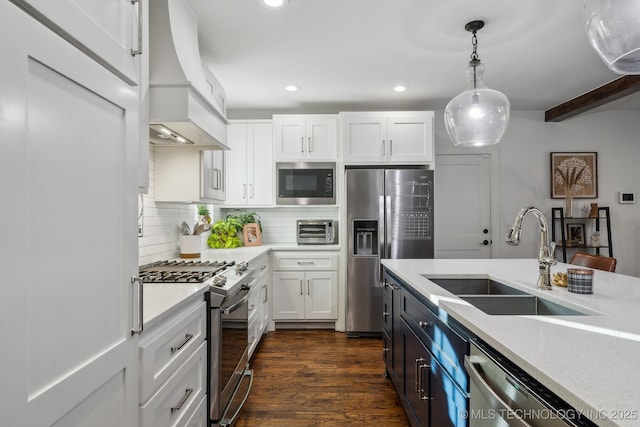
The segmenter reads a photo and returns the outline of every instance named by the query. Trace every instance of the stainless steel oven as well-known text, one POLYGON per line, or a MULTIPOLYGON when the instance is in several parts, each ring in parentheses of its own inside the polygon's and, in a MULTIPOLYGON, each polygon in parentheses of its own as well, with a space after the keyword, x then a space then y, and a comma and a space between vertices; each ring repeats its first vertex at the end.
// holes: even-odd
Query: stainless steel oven
POLYGON ((326 162, 306 162, 286 163, 278 162, 276 165, 276 205, 302 205, 325 204, 336 204, 335 182, 336 163, 326 162))
POLYGON ((205 295, 209 306, 208 329, 209 333, 208 340, 209 367, 208 374, 209 414, 210 420, 213 426, 229 426, 235 421, 249 393, 252 384, 253 374, 248 365, 248 297, 253 276, 252 271, 248 271, 246 275, 247 280, 234 290, 225 296, 219 295, 214 288, 205 295))

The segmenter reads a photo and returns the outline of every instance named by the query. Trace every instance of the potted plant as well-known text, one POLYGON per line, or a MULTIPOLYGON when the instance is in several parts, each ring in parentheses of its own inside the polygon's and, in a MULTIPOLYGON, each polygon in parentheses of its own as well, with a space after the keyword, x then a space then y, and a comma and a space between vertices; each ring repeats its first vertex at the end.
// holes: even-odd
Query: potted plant
POLYGON ((243 246, 243 229, 245 224, 250 223, 255 223, 259 225, 261 230, 259 215, 254 212, 236 211, 229 214, 223 219, 216 222, 211 225, 211 234, 208 238, 207 242, 210 247, 215 248, 234 248, 243 246))
POLYGON ((210 224, 212 220, 211 215, 210 217, 210 212, 206 205, 198 205, 198 210, 199 220, 203 222, 204 223, 210 224))

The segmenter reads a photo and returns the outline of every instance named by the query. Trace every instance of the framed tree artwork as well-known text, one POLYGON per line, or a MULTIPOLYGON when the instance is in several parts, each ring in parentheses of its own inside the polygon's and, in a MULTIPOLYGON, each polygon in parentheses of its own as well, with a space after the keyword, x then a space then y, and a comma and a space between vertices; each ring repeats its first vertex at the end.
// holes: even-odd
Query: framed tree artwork
POLYGON ((562 198, 598 198, 598 186, 597 179, 598 175, 597 164, 597 152, 552 152, 550 160, 551 164, 550 170, 551 172, 551 198, 557 199, 562 198))

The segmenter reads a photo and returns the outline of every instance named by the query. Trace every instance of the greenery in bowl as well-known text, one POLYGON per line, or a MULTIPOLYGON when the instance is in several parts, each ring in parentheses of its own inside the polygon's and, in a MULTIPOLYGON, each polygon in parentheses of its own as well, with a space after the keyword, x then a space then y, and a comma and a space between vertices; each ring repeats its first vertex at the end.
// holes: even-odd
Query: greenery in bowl
POLYGON ((236 211, 229 214, 223 219, 216 222, 211 225, 211 233, 207 240, 208 245, 212 248, 216 249, 223 248, 234 248, 243 246, 243 238, 242 233, 244 225, 248 223, 255 223, 259 224, 261 228, 259 215, 254 212, 236 211))

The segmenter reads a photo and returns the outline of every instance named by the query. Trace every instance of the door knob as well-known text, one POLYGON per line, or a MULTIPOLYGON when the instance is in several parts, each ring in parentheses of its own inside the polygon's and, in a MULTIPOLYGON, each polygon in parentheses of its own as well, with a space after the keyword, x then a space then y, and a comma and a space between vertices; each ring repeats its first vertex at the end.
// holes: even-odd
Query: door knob
POLYGON ((486 240, 484 240, 480 243, 485 246, 489 245, 490 242, 489 241, 485 239, 486 240))
POLYGON ((483 233, 486 234, 488 234, 489 230, 485 228, 484 230, 483 228, 483 233))

